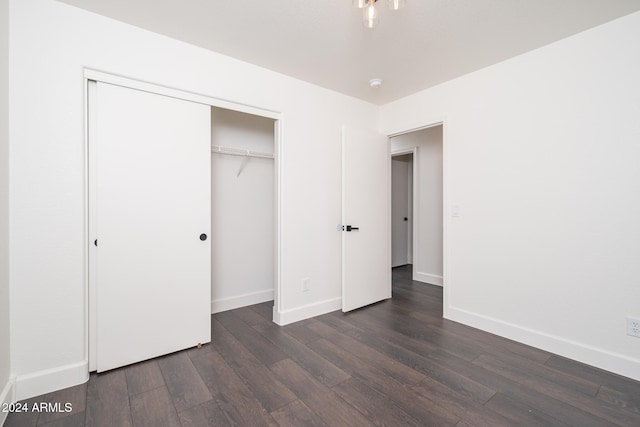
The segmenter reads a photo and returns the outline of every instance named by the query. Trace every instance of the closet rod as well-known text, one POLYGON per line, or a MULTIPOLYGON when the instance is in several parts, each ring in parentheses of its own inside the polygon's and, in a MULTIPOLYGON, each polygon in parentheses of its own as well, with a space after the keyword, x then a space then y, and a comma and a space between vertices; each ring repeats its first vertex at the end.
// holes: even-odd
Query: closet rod
POLYGON ((240 149, 227 147, 217 146, 213 145, 210 150, 214 153, 233 155, 239 156, 250 157, 268 158, 273 159, 274 155, 271 153, 261 152, 257 151, 240 149))

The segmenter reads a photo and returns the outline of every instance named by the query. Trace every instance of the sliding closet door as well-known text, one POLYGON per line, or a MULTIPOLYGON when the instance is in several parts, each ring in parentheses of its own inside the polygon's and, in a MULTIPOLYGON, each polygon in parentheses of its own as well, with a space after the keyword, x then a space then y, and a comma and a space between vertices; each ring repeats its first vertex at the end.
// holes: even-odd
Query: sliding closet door
POLYGON ((92 250, 96 268, 96 367, 99 372, 151 358, 210 341, 210 205, 210 106, 99 82, 95 94, 94 118, 89 122, 95 124, 89 146, 95 167, 94 179, 96 224, 91 228, 95 232, 92 250))

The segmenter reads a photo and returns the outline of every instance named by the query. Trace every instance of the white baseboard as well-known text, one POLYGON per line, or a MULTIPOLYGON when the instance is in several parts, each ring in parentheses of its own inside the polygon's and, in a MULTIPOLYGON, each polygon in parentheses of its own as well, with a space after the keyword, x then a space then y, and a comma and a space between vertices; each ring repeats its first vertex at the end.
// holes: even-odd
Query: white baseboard
POLYGON ((15 396, 17 400, 21 400, 84 383, 89 379, 88 361, 83 361, 77 363, 40 371, 24 375, 17 375, 15 382, 15 396))
POLYGON ((255 292, 229 297, 217 299, 211 301, 211 312, 212 314, 225 311, 273 300, 274 298, 274 294, 273 289, 266 290, 255 292))
POLYGON ((636 380, 640 381, 640 360, 560 337, 527 328, 461 309, 449 306, 445 318, 470 326, 531 346, 589 365, 636 380))
MULTIPOLYGON (((16 402, 15 391, 15 378, 9 377, 0 394, 0 408, 4 408, 5 406, 16 402)), ((4 412, 0 409, 0 426, 3 425, 8 415, 8 412, 4 412)))
POLYGON ((412 280, 439 286, 443 286, 443 276, 435 275, 427 273, 419 272, 415 271, 413 274, 412 280))
POLYGON ((317 316, 341 309, 342 307, 342 300, 340 296, 336 298, 330 299, 292 309, 275 312, 274 310, 274 322, 279 325, 282 326, 302 320, 317 316))

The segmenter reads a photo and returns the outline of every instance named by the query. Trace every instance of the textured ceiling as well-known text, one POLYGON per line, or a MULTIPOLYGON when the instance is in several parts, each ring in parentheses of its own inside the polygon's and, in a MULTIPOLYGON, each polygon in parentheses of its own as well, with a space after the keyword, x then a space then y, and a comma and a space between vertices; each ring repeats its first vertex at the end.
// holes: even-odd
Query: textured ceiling
POLYGON ((640 0, 407 0, 407 6, 399 11, 392 11, 381 3, 380 24, 373 30, 364 28, 361 22, 361 11, 353 8, 350 0, 58 0, 69 4, 214 51, 377 104, 383 104, 528 51, 622 16, 640 10, 640 0), (383 78, 383 87, 373 90, 367 85, 370 78, 383 78))

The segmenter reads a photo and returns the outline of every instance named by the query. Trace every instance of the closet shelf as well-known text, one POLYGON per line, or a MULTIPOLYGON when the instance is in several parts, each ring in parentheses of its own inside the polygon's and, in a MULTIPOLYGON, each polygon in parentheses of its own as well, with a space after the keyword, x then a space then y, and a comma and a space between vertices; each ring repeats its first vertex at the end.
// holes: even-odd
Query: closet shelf
POLYGON ((273 153, 261 152, 257 151, 240 149, 220 146, 213 145, 210 150, 214 153, 248 157, 254 157, 274 159, 273 153))

